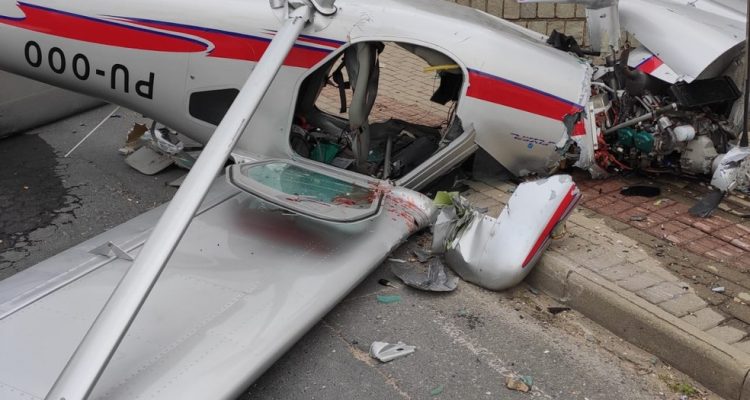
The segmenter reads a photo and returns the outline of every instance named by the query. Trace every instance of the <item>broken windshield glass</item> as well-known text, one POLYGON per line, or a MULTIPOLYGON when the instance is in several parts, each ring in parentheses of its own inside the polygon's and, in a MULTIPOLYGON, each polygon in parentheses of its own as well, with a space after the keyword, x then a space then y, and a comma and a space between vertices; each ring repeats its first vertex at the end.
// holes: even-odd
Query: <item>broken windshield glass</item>
POLYGON ((231 183, 240 188, 265 200, 290 210, 317 218, 337 222, 352 222, 372 216, 377 212, 380 201, 380 195, 375 185, 371 185, 366 181, 359 182, 348 176, 340 176, 333 171, 321 171, 288 161, 266 161, 266 162, 242 164, 231 167, 228 175, 231 183))

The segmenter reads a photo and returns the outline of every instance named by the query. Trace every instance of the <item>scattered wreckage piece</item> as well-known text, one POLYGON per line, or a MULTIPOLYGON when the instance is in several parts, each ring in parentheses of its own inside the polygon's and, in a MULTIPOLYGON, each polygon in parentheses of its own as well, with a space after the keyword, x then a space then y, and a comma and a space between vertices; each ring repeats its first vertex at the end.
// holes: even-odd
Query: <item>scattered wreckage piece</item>
POLYGON ((511 390, 518 391, 523 393, 527 393, 531 391, 531 384, 526 383, 526 381, 522 378, 506 377, 506 387, 511 390))
MULTIPOLYGON (((656 174, 662 173, 712 177, 712 183, 721 194, 734 190, 750 192, 750 179, 746 179, 750 166, 750 153, 736 151, 744 146, 741 139, 746 131, 745 110, 743 95, 747 96, 747 53, 743 54, 748 27, 745 2, 738 0, 713 1, 661 0, 656 1, 636 0, 520 0, 526 2, 578 3, 586 7, 592 48, 604 61, 603 65, 594 64, 591 101, 587 109, 586 122, 593 125, 593 160, 588 157, 591 150, 582 139, 575 139, 581 150, 576 166, 589 170, 596 177, 633 170, 656 174), (621 31, 626 32, 641 43, 635 49, 621 39, 621 31), (613 23, 598 21, 601 17, 613 23), (735 174, 739 169, 746 172, 735 174)), ((579 46, 573 38, 555 32, 547 42, 556 48, 584 58, 592 54, 579 46)), ((725 197, 717 192, 696 205, 693 215, 708 216, 725 197)))
POLYGON ((565 221, 580 199, 581 193, 569 175, 558 175, 552 177, 524 183, 518 186, 498 218, 493 218, 471 209, 467 202, 456 194, 452 196, 452 204, 441 208, 433 230, 433 254, 443 254, 449 266, 465 280, 491 290, 502 290, 517 285, 528 275, 549 243, 554 229, 565 221))
POLYGON ((425 261, 429 264, 426 271, 411 263, 392 265, 391 270, 397 277, 410 287, 425 291, 438 292, 450 292, 456 290, 458 283, 458 277, 447 271, 443 262, 439 257, 432 257, 425 261))
POLYGON ((369 353, 371 357, 376 359, 381 362, 386 363, 399 358, 404 357, 415 352, 416 350, 416 346, 407 345, 400 341, 394 344, 376 341, 371 344, 369 353))
POLYGON ((128 134, 126 140, 126 144, 117 151, 121 154, 127 156, 125 162, 130 166, 145 175, 154 175, 173 165, 190 170, 201 152, 196 150, 202 147, 199 143, 195 143, 166 127, 157 128, 157 124, 154 120, 150 128, 143 124, 136 123, 128 134))

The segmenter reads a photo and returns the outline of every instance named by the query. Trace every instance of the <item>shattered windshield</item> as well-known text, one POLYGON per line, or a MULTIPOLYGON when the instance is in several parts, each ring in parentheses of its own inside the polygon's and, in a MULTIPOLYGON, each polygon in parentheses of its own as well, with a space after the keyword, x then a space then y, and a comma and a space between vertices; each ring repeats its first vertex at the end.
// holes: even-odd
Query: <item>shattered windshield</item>
POLYGON ((368 181, 359 181, 346 175, 338 175, 335 171, 319 170, 289 161, 276 160, 256 163, 241 164, 230 167, 228 175, 231 183, 243 190, 284 208, 306 215, 333 222, 352 222, 373 216, 378 210, 381 196, 375 185, 371 185, 368 181))
POLYGON ((375 194, 373 190, 357 186, 352 183, 333 177, 282 162, 274 162, 274 163, 258 165, 242 170, 244 175, 264 185, 296 198, 300 201, 313 201, 355 208, 369 208, 375 198, 375 194))

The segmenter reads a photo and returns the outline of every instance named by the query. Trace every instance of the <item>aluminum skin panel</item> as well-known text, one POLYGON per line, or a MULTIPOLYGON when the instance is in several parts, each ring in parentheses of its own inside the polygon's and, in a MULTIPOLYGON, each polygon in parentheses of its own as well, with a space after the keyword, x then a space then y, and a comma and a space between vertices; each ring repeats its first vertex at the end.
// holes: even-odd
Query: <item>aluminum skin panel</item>
POLYGON ((731 62, 741 51, 745 36, 745 23, 694 7, 663 0, 629 0, 620 2, 620 10, 622 29, 632 33, 647 49, 658 57, 679 75, 679 79, 689 83, 694 80, 715 77, 724 72, 731 62))

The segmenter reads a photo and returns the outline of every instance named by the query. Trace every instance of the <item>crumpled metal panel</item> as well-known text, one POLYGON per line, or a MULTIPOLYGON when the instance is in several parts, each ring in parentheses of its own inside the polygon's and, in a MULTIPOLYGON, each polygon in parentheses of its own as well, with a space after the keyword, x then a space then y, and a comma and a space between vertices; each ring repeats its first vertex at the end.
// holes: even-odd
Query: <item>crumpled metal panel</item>
POLYGON ((631 33, 646 47, 679 75, 679 79, 689 83, 696 79, 712 78, 722 73, 734 58, 741 52, 745 34, 745 23, 688 5, 677 4, 673 1, 663 0, 622 0, 619 5, 622 29, 631 33))
POLYGON ((743 186, 748 183, 747 177, 744 173, 748 170, 746 165, 743 168, 743 164, 747 164, 750 156, 750 148, 736 146, 715 161, 715 170, 711 182, 712 186, 724 192, 738 188, 738 187, 747 190, 748 186, 743 186), (741 177, 740 171, 744 171, 741 177))
POLYGON ((445 257, 450 267, 464 279, 491 290, 502 290, 517 285, 529 274, 548 244, 553 230, 573 209, 580 198, 581 193, 569 175, 560 175, 519 185, 510 200, 497 219, 474 211, 471 220, 465 228, 453 239, 448 241, 445 257))

